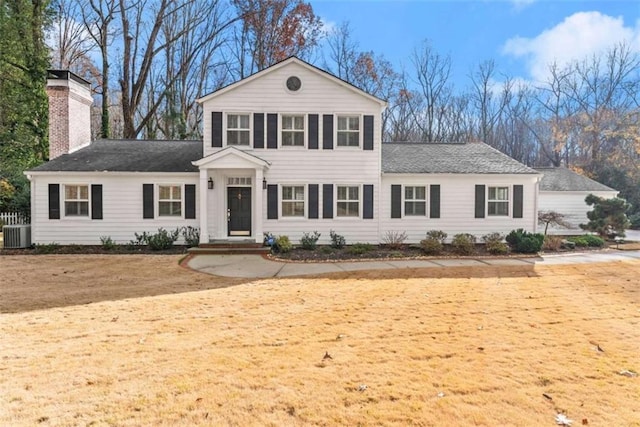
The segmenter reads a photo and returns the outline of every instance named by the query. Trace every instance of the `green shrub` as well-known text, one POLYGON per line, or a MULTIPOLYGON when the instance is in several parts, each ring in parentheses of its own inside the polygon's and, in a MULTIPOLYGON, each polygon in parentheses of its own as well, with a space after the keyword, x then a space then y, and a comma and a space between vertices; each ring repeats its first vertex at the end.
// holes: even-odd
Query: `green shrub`
POLYGON ((431 230, 426 233, 427 240, 428 239, 433 239, 443 244, 447 237, 448 236, 446 232, 439 230, 431 230))
POLYGON ((103 249, 109 251, 115 249, 116 245, 116 244, 112 239, 110 236, 101 236, 100 239, 101 245, 103 249))
POLYGON ((353 255, 360 255, 364 254, 373 250, 373 246, 371 244, 363 243, 355 243, 349 247, 348 252, 353 255))
POLYGON ((529 235, 531 236, 526 236, 521 239, 516 248, 516 251, 520 253, 530 254, 539 252, 542 248, 543 240, 538 238, 533 235, 529 235))
POLYGON ((487 251, 491 254, 496 255, 503 255, 508 253, 509 249, 507 245, 503 240, 503 235, 499 233, 495 232, 482 236, 482 238, 485 243, 485 247, 487 251))
POLYGON ((605 243, 604 239, 598 236, 594 235, 585 235, 589 247, 603 247, 605 243))
POLYGON ((331 247, 335 249, 339 249, 343 248, 346 244, 346 240, 344 236, 338 234, 332 230, 330 230, 331 247))
POLYGON ((134 233, 135 239, 130 241, 128 246, 140 246, 147 245, 149 234, 146 232, 141 233, 143 234, 134 233))
POLYGON ((172 232, 167 231, 163 228, 159 228, 157 233, 147 235, 147 244, 151 250, 156 251, 165 250, 170 249, 178 238, 180 233, 180 229, 178 228, 172 232))
POLYGON ((540 233, 531 233, 527 232, 522 229, 512 230, 506 237, 506 240, 515 251, 521 253, 536 253, 541 250, 544 242, 544 235, 540 233))
POLYGON ((466 233, 455 234, 451 243, 454 253, 461 255, 470 255, 474 253, 475 249, 476 238, 473 235, 466 233))
POLYGON ((200 241, 200 231, 198 227, 186 226, 181 228, 181 232, 187 246, 192 247, 198 246, 200 241))
POLYGON ((421 249, 425 254, 430 255, 437 255, 443 252, 443 244, 439 241, 435 239, 431 238, 427 238, 420 241, 420 245, 421 249))
POLYGON ((392 249, 399 249, 403 247, 406 240, 407 236, 406 232, 392 231, 387 231, 385 235, 383 236, 382 243, 388 247, 392 249))
POLYGON ((583 235, 579 236, 573 236, 568 238, 567 240, 573 242, 578 247, 602 247, 605 243, 604 239, 594 235, 583 235))
POLYGON ((447 237, 447 233, 440 230, 431 230, 426 233, 426 238, 420 241, 420 246, 423 252, 428 255, 437 255, 442 253, 444 246, 444 242, 447 237))
POLYGON ((507 234, 505 238, 506 242, 513 247, 517 246, 518 243, 522 238, 525 233, 524 229, 520 228, 521 229, 513 230, 507 234))
POLYGON ((273 244, 272 248, 276 249, 274 250, 280 253, 289 253, 293 249, 293 245, 290 241, 289 237, 285 235, 281 235, 276 238, 274 245, 273 244))
POLYGON ((316 231, 312 232, 314 233, 303 233, 301 240, 300 238, 301 247, 306 250, 313 250, 317 247, 317 242, 320 238, 321 234, 316 231))

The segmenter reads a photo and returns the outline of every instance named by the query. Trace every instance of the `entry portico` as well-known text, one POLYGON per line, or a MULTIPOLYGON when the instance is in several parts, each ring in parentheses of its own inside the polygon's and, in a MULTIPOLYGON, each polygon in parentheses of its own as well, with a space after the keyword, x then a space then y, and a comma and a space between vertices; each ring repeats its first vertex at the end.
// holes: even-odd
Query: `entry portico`
POLYGON ((235 147, 227 147, 192 163, 199 168, 200 208, 200 244, 208 243, 212 240, 253 240, 258 243, 263 242, 263 189, 266 183, 265 173, 271 165, 265 160, 235 147))

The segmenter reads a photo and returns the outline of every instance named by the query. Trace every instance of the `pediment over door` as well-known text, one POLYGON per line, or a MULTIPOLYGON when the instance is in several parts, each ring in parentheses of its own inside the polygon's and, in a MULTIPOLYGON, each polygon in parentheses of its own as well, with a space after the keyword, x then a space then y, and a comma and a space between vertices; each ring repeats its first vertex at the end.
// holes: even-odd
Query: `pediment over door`
POLYGON ((227 147, 223 149, 192 163, 192 164, 200 169, 267 169, 271 166, 269 162, 259 157, 245 151, 232 147, 227 147))

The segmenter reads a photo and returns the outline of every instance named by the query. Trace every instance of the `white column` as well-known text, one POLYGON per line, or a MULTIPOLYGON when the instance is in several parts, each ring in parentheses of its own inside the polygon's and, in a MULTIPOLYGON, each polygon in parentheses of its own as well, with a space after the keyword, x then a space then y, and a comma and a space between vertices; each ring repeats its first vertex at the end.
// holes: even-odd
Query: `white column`
POLYGON ((208 226, 208 213, 207 209, 208 203, 208 169, 200 169, 199 186, 199 195, 200 201, 199 208, 200 236, 200 244, 209 243, 208 226))
POLYGON ((255 173, 255 185, 254 183, 255 194, 253 210, 254 226, 255 243, 263 243, 263 194, 265 190, 263 190, 263 178, 264 176, 262 168, 256 168, 255 173))

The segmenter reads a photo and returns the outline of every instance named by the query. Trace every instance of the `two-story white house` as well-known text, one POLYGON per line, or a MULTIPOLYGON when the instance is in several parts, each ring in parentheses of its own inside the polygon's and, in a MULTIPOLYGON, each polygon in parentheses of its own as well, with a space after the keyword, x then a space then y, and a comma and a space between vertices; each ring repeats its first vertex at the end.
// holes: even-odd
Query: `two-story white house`
POLYGON ((32 239, 34 243, 99 244, 101 236, 108 236, 118 243, 127 243, 137 233, 187 226, 199 227, 201 244, 219 240, 250 240, 261 243, 265 232, 288 235, 294 243, 306 232, 320 231, 322 243, 328 243, 330 229, 346 237, 348 243, 362 242, 379 243, 389 231, 406 232, 411 242, 420 241, 428 230, 442 230, 451 235, 464 232, 480 236, 493 231, 504 233, 519 228, 535 232, 537 225, 538 184, 542 174, 482 143, 440 144, 383 143, 381 125, 385 102, 299 59, 293 57, 199 99, 204 112, 203 141, 145 141, 99 140, 90 144, 85 132, 89 127, 89 85, 70 72, 52 72, 49 79, 51 161, 27 172, 32 188, 32 239))

